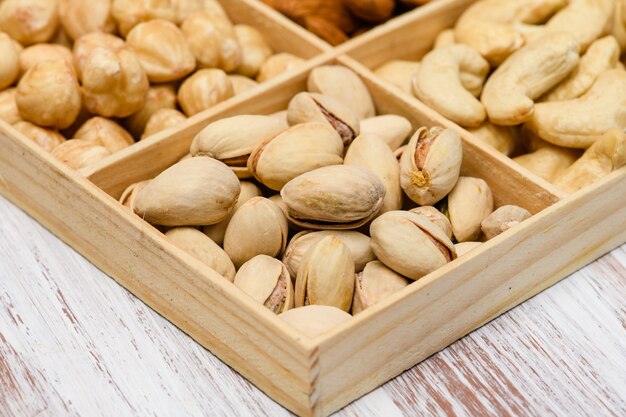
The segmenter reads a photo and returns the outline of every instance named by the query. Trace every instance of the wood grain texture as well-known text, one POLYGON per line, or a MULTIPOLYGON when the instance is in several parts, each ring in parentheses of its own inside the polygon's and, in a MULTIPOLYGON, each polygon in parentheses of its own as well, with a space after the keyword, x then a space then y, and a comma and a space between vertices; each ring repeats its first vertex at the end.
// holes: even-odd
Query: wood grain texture
MULTIPOLYGON (((7 201, 0 197, 0 306, 0 416, 163 416, 167 415, 206 416, 286 416, 290 414, 121 287, 7 201)), ((338 416, 495 415, 617 416, 626 414, 626 292, 626 244, 591 265, 478 330, 340 411, 338 416)))

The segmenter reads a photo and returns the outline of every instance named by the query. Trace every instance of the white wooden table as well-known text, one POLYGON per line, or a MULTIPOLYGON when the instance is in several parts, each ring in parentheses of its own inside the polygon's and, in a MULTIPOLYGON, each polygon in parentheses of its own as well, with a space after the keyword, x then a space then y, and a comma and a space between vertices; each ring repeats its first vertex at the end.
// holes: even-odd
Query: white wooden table
MULTIPOLYGON (((113 281, 14 206, 0 197, 0 416, 32 417, 37 416, 285 416, 289 413, 113 281)), ((342 416, 493 415, 626 416, 626 249, 625 245, 446 349, 337 413, 342 416)))

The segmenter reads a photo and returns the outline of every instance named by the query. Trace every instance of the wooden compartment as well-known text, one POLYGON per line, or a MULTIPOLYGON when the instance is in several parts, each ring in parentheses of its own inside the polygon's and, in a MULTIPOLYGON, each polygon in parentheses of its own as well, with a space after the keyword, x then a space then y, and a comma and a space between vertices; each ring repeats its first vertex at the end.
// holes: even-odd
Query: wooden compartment
MULTIPOLYGON (((571 196, 560 195, 554 188, 480 143, 476 139, 417 100, 397 93, 374 76, 367 68, 342 54, 340 49, 312 59, 305 67, 257 90, 203 112, 176 131, 164 132, 122 151, 80 173, 67 168, 8 125, 0 121, 0 192, 35 218, 123 286, 227 363, 274 399, 300 416, 326 416, 492 319, 548 287, 604 253, 626 242, 626 167, 571 196), (265 114, 284 109, 293 95, 304 90, 309 72, 316 66, 331 63, 350 67, 360 75, 372 93, 379 113, 394 113, 407 117, 414 127, 440 125, 456 129, 462 134, 464 147, 463 174, 485 179, 493 190, 497 205, 518 204, 535 214, 523 224, 496 237, 479 248, 432 273, 313 341, 303 336, 196 259, 169 243, 160 232, 116 201, 126 185, 155 176, 185 154, 195 134, 212 121, 238 114, 265 114)), ((439 1, 440 7, 427 9, 446 16, 469 1, 439 1)), ((417 11, 397 19, 399 23, 422 16, 417 11)), ((245 10, 260 10, 251 3, 245 10)), ((225 4, 245 4, 244 0, 225 4)))

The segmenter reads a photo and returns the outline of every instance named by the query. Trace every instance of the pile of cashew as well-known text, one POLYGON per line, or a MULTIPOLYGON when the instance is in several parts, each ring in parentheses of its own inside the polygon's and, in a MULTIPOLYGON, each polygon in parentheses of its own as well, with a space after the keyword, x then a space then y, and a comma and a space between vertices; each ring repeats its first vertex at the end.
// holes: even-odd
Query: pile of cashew
POLYGON ((378 75, 396 85, 404 92, 412 92, 415 97, 444 116, 472 133, 473 137, 512 158, 528 170, 566 192, 573 192, 625 164, 624 158, 606 158, 608 145, 598 146, 611 135, 616 154, 621 155, 626 118, 626 0, 479 0, 466 9, 453 27, 443 30, 434 41, 433 49, 419 61, 397 60, 375 71, 378 75))

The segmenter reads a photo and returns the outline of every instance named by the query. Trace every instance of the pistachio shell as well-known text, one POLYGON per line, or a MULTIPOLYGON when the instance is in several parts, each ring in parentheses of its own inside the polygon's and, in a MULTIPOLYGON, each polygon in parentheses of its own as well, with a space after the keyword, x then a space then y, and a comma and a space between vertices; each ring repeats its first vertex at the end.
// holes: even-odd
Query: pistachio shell
POLYGON ((409 210, 409 211, 426 217, 432 222, 441 228, 449 239, 452 239, 452 226, 447 216, 442 213, 434 207, 430 206, 423 206, 409 210))
POLYGON ((189 150, 193 156, 209 156, 221 161, 230 167, 241 178, 248 178, 252 176, 246 166, 248 158, 256 146, 269 137, 273 137, 288 127, 278 120, 269 116, 243 115, 219 120, 210 124, 196 135, 189 150))
POLYGON ((483 242, 463 242, 455 244, 455 248, 457 253, 457 257, 460 257, 481 246, 483 242))
POLYGON ((258 302, 262 304, 273 312, 278 314, 293 308, 294 304, 294 292, 292 283, 286 268, 280 261, 269 256, 265 255, 258 255, 243 264, 237 273, 234 282, 235 285, 258 302))
POLYGON ((309 231, 298 232, 290 241, 285 251, 282 259, 288 270, 292 278, 295 280, 301 263, 303 258, 310 248, 327 236, 334 236, 344 243, 350 251, 355 265, 355 271, 360 272, 368 262, 373 261, 375 258, 370 246, 370 238, 361 232, 351 231, 326 230, 313 232, 309 231))
POLYGON ((291 127, 287 130, 265 140, 256 146, 248 160, 247 167, 257 180, 273 190, 280 190, 290 181, 300 175, 324 166, 337 165, 343 163, 343 143, 338 133, 327 124, 319 123, 305 123, 291 127))
POLYGON ((139 192, 135 200, 135 213, 150 223, 167 226, 208 225, 217 223, 225 219, 235 205, 240 193, 240 184, 233 172, 224 164, 214 159, 206 157, 195 157, 179 162, 161 173, 139 192))
POLYGON ((374 305, 409 285, 409 281, 404 277, 387 267, 381 261, 372 261, 367 264, 362 272, 357 275, 355 285, 354 297, 352 307, 352 313, 357 314, 365 309, 374 305))
POLYGON ((454 235, 458 242, 477 241, 481 234, 481 222, 493 212, 493 196, 489 187, 485 181, 481 179, 469 177, 460 177, 455 187, 450 193, 448 197, 448 203, 449 217, 451 222, 454 235))
POLYGON ((378 213, 382 205, 385 194, 385 186, 375 174, 364 168, 345 165, 337 165, 320 168, 299 176, 285 185, 281 192, 282 199, 288 207, 289 219, 298 225, 312 229, 352 229, 357 228, 366 223, 378 213))
POLYGON ((241 181, 241 192, 238 200, 234 208, 230 213, 227 218, 217 224, 206 226, 202 229, 204 233, 220 246, 223 245, 224 238, 226 231, 226 229, 234 213, 245 203, 252 198, 262 196, 261 190, 253 183, 245 181, 241 181))
POLYGON ((132 184, 125 189, 121 196, 119 200, 121 204, 128 208, 132 211, 134 211, 134 201, 138 192, 148 184, 151 180, 146 180, 136 183, 132 184))
POLYGON ((349 145, 359 133, 359 120, 350 108, 335 99, 318 94, 312 93, 302 92, 293 97, 289 104, 287 112, 287 120, 291 126, 309 122, 327 123, 340 134, 345 147, 349 145))
POLYGON ((529 218, 531 217, 531 214, 524 208, 512 205, 506 205, 497 209, 481 222, 481 228, 487 239, 489 240, 529 218))
POLYGON ((263 254, 275 257, 281 255, 286 247, 288 236, 288 226, 287 221, 283 213, 275 203, 266 198, 260 197, 253 197, 241 206, 232 217, 227 227, 224 238, 224 249, 233 261, 236 267, 240 267, 247 261, 258 255, 263 254))
POLYGON ((375 116, 375 109, 373 101, 369 91, 361 79, 351 70, 345 67, 339 66, 320 66, 311 71, 308 80, 308 90, 311 92, 319 93, 336 99, 351 107, 359 119, 363 119, 375 116))
POLYGON ((443 130, 439 128, 428 129, 420 128, 411 139, 407 148, 403 153, 401 159, 401 184, 408 197, 419 205, 431 205, 442 199, 452 190, 459 176, 462 160, 462 145, 460 136, 454 131, 450 129, 443 130))
POLYGON ((360 134, 372 134, 379 137, 394 151, 401 147, 409 136, 412 130, 412 126, 408 119, 401 116, 393 115, 383 115, 360 120, 360 134))
POLYGON ((370 170, 380 179, 385 186, 386 191, 380 213, 402 209, 403 193, 400 183, 400 167, 391 149, 378 137, 374 135, 368 135, 360 134, 350 146, 344 158, 344 164, 349 165, 361 166, 370 170))
POLYGON ((370 229, 372 248, 378 259, 393 270, 409 278, 416 280, 446 264, 457 256, 452 242, 439 227, 425 217, 414 213, 402 211, 392 211, 382 215, 372 222, 370 229))
POLYGON ((207 265, 231 282, 235 279, 235 268, 231 260, 222 248, 221 248, 199 230, 189 227, 179 227, 168 230, 165 234, 170 241, 180 248, 187 252, 207 265))
POLYGON ((355 276, 354 264, 349 249, 337 238, 333 236, 327 236, 314 245, 306 254, 298 271, 295 290, 295 305, 299 307, 312 304, 333 306, 348 312, 350 308, 353 296, 355 276))
POLYGON ((318 305, 310 305, 292 309, 280 314, 280 318, 308 338, 315 338, 331 330, 342 323, 353 317, 348 313, 335 307, 318 305))

